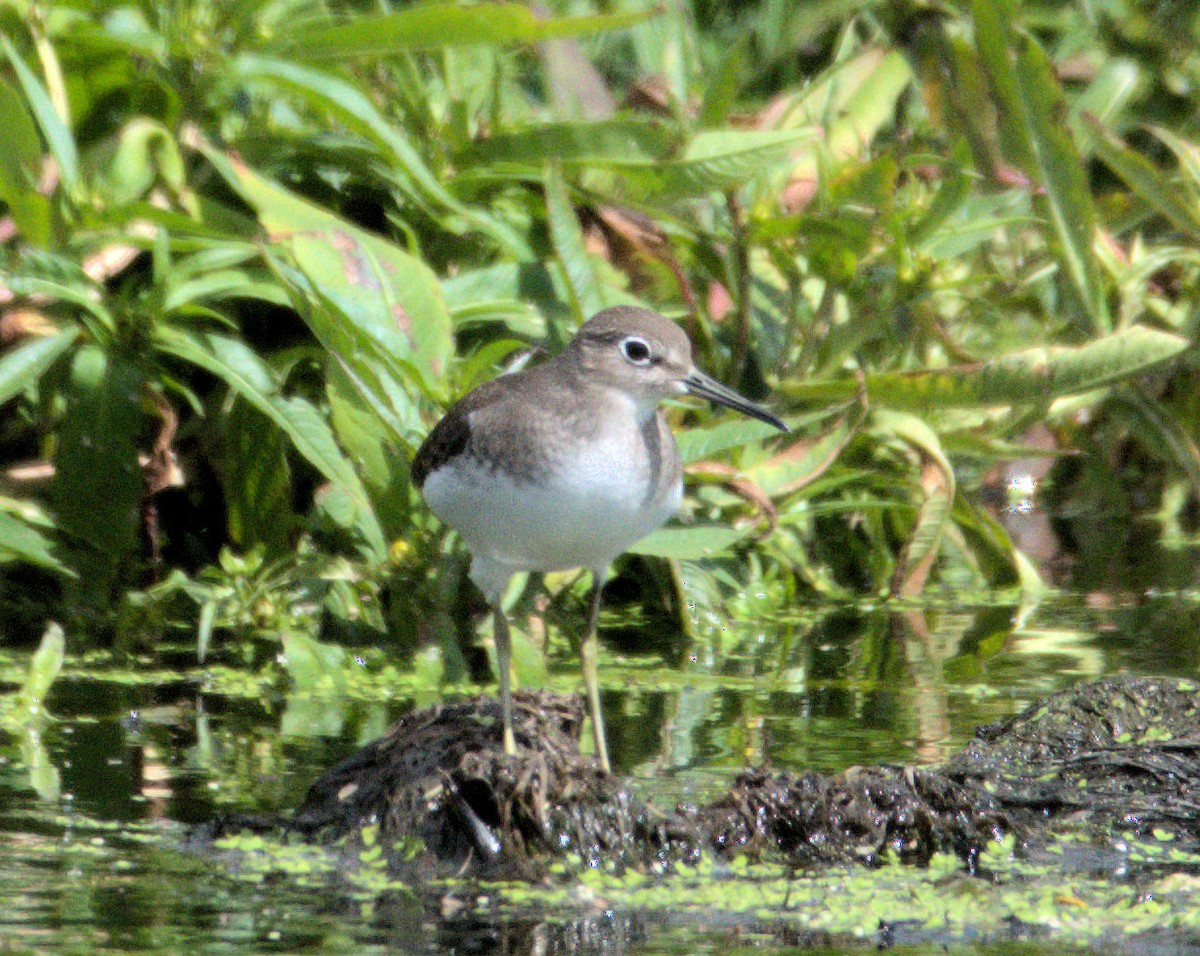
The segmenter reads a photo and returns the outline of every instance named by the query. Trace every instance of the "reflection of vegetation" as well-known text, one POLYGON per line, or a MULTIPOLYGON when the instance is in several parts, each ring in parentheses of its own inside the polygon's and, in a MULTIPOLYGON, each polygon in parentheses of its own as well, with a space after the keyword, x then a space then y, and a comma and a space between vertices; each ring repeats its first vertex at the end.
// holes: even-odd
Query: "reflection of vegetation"
POLYGON ((936 14, 893 5, 886 13, 829 5, 652 5, 558 3, 559 16, 540 20, 521 7, 430 5, 320 19, 303 3, 257 3, 5 9, 0 107, 3 249, 0 484, 0 593, 11 613, 97 622, 131 643, 179 622, 208 634, 284 642, 295 682, 317 682, 344 658, 311 640, 313 633, 440 647, 448 677, 461 677, 462 566, 408 484, 406 462, 436 411, 531 341, 560 345, 578 321, 604 305, 634 300, 686 319, 703 365, 751 392, 772 390, 801 438, 763 446, 766 428, 750 421, 712 424, 699 408, 682 445, 691 466, 690 523, 643 543, 642 554, 678 563, 644 578, 646 600, 701 613, 749 591, 778 606, 811 594, 919 593, 929 580, 1010 586, 1033 575, 978 494, 985 467, 1021 455, 1030 424, 1049 423, 1054 452, 1091 451, 1058 489, 1064 500, 1130 518, 1151 514, 1173 542, 1187 541, 1200 471, 1189 342, 1199 305, 1200 149, 1194 124, 1195 44, 1115 6, 1098 15, 980 2, 936 14))

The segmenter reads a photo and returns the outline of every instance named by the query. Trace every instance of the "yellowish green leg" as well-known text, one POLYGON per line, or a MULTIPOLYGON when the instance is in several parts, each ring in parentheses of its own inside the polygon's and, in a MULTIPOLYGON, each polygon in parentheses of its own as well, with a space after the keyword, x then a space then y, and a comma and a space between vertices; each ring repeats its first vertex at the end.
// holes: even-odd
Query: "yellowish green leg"
POLYGON ((594 575, 595 582, 586 630, 580 646, 581 666, 585 683, 594 735, 596 757, 605 772, 611 772, 598 685, 598 620, 605 577, 601 572, 594 575))
POLYGON ((493 637, 495 645, 502 711, 503 731, 503 747, 506 754, 512 755, 516 753, 515 738, 513 730, 513 718, 511 676, 511 639, 505 614, 498 602, 493 609, 494 631, 493 637))

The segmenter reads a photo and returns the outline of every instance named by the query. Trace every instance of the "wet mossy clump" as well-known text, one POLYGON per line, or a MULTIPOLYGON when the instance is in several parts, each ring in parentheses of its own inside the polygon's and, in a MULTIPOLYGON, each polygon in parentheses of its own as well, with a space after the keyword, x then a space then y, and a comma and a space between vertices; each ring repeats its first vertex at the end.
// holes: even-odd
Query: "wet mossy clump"
MULTIPOLYGON (((706 852, 722 858, 745 854, 805 866, 852 861, 875 863, 887 855, 917 864, 948 850, 971 862, 991 842, 1011 834, 1032 845, 1053 826, 1102 828, 1112 832, 1156 828, 1197 844, 1200 834, 1200 686, 1191 681, 1117 676, 1053 695, 1006 721, 982 727, 963 752, 937 767, 856 767, 836 775, 749 770, 736 777, 727 795, 707 806, 661 809, 639 799, 577 749, 584 714, 580 701, 539 692, 515 695, 518 755, 501 753, 499 703, 489 697, 423 709, 404 716, 385 735, 322 775, 285 828, 310 840, 355 842, 366 828, 394 851, 393 866, 496 876, 534 876, 556 860, 573 859, 591 865, 649 868, 695 862, 706 852)), ((232 819, 213 829, 222 833, 240 824, 232 819)))
POLYGON ((500 746, 500 702, 490 696, 434 706, 403 715, 383 736, 329 770, 316 781, 287 827, 312 839, 355 839, 364 826, 378 827, 382 844, 396 848, 400 864, 500 875, 531 875, 539 863, 569 852, 593 865, 603 862, 647 864, 695 857, 701 844, 698 831, 676 813, 664 814, 632 796, 616 777, 599 769, 593 759, 580 753, 578 740, 585 716, 581 699, 544 692, 519 692, 514 695, 514 729, 518 754, 505 755, 500 746))

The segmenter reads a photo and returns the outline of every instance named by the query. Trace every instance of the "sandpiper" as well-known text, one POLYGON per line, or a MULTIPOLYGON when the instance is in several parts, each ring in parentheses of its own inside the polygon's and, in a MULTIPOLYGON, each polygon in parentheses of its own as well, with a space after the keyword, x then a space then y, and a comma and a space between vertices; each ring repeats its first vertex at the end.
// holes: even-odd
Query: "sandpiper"
POLYGON ((461 534, 472 555, 470 575, 492 609, 506 753, 515 753, 512 719, 509 630, 500 599, 512 574, 585 568, 593 574, 594 587, 586 629, 579 647, 598 760, 606 772, 610 769, 598 688, 596 632, 602 592, 609 565, 632 544, 658 528, 679 510, 682 494, 682 468, 673 435, 658 405, 666 397, 684 393, 706 398, 787 431, 787 425, 773 414, 694 368, 688 336, 670 320, 643 308, 621 306, 604 310, 585 323, 563 353, 533 367, 499 377, 471 391, 449 409, 419 448, 412 465, 412 477, 434 514, 461 534))

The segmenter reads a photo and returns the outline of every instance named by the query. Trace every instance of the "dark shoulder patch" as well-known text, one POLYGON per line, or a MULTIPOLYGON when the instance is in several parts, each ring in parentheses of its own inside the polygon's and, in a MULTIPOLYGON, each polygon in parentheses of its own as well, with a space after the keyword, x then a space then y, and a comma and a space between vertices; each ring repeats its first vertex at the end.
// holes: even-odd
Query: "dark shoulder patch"
POLYGON ((465 450, 470 440, 469 410, 461 403, 452 407, 435 426, 417 451, 411 466, 412 479, 417 488, 421 489, 430 474, 465 450))

